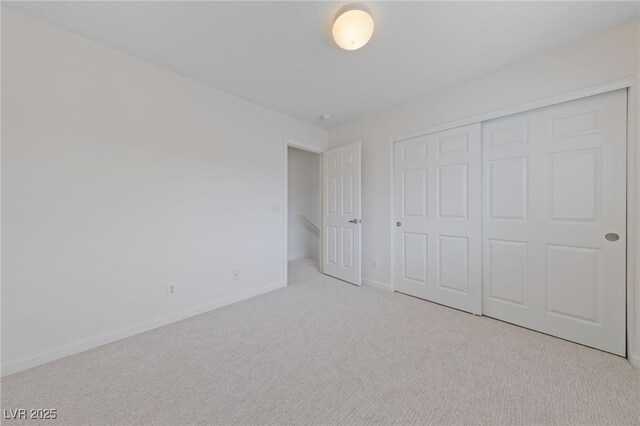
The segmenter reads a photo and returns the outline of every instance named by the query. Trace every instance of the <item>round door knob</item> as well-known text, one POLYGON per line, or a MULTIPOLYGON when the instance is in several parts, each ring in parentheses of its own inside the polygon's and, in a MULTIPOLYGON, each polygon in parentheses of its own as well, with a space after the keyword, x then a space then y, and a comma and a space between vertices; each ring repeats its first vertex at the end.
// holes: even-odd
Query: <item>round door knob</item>
POLYGON ((611 241, 615 241, 619 240, 619 235, 615 233, 607 233, 605 236, 606 240, 611 241))
POLYGON ((397 221, 396 224, 397 227, 400 227, 402 225, 400 221, 397 221))

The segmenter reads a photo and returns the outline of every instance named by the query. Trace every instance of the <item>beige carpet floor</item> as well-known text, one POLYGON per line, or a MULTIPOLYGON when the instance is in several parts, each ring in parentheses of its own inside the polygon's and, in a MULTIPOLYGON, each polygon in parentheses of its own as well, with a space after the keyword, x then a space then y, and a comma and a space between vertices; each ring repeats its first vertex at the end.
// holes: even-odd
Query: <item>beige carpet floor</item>
MULTIPOLYGON (((640 373, 622 358, 484 317, 478 317, 404 295, 365 287, 359 288, 319 274, 313 261, 302 260, 291 263, 289 287, 35 368, 2 379, 2 408, 58 408, 59 418, 47 424, 381 424, 640 424, 640 373)), ((29 424, 25 420, 2 424, 29 424)))

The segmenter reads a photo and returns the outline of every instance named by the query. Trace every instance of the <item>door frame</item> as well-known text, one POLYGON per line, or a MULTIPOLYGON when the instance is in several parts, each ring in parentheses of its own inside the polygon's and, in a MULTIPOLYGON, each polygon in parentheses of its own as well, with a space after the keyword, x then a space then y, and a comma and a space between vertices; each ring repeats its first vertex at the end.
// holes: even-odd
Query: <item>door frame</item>
POLYGON ((622 89, 627 89, 627 194, 626 301, 626 357, 635 368, 640 368, 640 329, 636 330, 636 319, 640 314, 635 307, 640 305, 640 267, 635 264, 640 254, 638 243, 640 239, 640 198, 637 194, 640 190, 640 172, 636 170, 640 164, 637 133, 639 124, 637 120, 638 108, 638 96, 637 89, 639 76, 629 76, 624 78, 513 106, 441 124, 391 137, 389 141, 390 187, 390 220, 389 224, 390 234, 390 285, 393 290, 395 286, 395 250, 393 234, 395 219, 394 201, 395 197, 394 187, 395 165, 395 143, 409 139, 459 127, 545 107, 622 89), (633 352, 637 349, 638 353, 633 352))
MULTIPOLYGON (((319 155, 319 171, 320 193, 321 201, 323 188, 322 153, 326 150, 317 146, 304 143, 284 136, 283 141, 283 203, 282 207, 283 215, 283 260, 284 258, 283 268, 284 286, 288 286, 288 148, 290 147, 314 153, 319 155)), ((322 215, 320 215, 319 237, 320 239, 319 260, 321 269, 323 255, 322 215)), ((321 206, 322 209, 322 201, 321 206)))

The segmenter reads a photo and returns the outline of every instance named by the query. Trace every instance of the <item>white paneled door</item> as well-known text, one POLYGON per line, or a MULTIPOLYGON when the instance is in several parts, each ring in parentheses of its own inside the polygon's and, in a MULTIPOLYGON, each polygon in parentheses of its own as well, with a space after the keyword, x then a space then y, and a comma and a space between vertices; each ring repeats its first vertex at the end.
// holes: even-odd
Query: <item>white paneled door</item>
POLYGON ((484 221, 483 314, 620 355, 625 356, 626 196, 626 89, 506 117, 483 123, 484 221))
POLYGON ((356 285, 361 285, 361 146, 359 142, 323 152, 323 273, 327 274, 356 285))
POLYGON ((395 250, 394 287, 397 291, 477 314, 481 312, 481 127, 479 123, 395 143, 394 192, 394 244, 395 250))

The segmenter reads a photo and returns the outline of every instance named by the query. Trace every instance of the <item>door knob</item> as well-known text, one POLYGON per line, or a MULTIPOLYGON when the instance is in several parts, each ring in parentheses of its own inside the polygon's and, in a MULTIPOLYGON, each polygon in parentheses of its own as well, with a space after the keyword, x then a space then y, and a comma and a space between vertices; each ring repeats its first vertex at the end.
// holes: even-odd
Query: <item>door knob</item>
POLYGON ((402 225, 400 221, 397 221, 396 224, 397 227, 400 227, 402 225))
POLYGON ((615 241, 619 240, 619 235, 615 233, 607 233, 605 236, 606 240, 614 242, 615 241))
POLYGON ((352 223, 357 224, 361 222, 359 219, 352 219, 354 220, 350 220, 349 223, 352 223))

